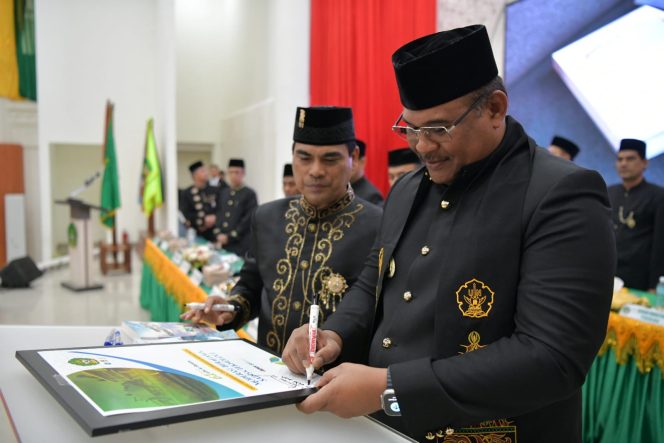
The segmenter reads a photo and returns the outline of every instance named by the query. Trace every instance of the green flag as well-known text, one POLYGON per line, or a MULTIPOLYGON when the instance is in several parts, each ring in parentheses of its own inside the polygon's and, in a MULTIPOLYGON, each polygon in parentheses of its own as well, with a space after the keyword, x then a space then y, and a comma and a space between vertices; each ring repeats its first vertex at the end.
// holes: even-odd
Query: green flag
POLYGON ((148 119, 141 183, 141 190, 139 200, 141 203, 143 212, 149 217, 153 210, 162 206, 163 201, 162 182, 161 171, 153 130, 153 119, 148 119))
POLYGON ((106 120, 104 152, 103 158, 104 162, 104 171, 101 189, 101 206, 103 209, 101 212, 101 222, 109 228, 114 228, 115 222, 116 211, 121 205, 119 187, 117 161, 115 153, 115 146, 113 134, 113 105, 108 101, 106 109, 106 120))

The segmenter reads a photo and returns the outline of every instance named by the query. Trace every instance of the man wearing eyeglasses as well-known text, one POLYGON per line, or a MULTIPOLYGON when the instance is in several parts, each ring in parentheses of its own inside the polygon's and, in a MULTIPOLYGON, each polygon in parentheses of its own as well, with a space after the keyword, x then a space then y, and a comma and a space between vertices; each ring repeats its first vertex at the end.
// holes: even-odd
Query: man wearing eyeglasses
MULTIPOLYGON (((379 419, 421 441, 581 441, 581 384, 605 336, 615 265, 615 246, 612 234, 606 186, 599 174, 550 155, 536 145, 517 121, 507 115, 508 99, 497 70, 485 26, 476 25, 430 35, 409 43, 396 51, 392 58, 404 111, 393 127, 425 163, 395 184, 386 202, 380 231, 368 265, 341 305, 319 331, 316 367, 350 360, 325 372, 317 385, 319 390, 297 406, 306 413, 325 409, 343 417, 374 413, 379 419)), ((306 329, 300 328, 293 333, 282 357, 292 371, 304 372, 306 361, 306 329)))

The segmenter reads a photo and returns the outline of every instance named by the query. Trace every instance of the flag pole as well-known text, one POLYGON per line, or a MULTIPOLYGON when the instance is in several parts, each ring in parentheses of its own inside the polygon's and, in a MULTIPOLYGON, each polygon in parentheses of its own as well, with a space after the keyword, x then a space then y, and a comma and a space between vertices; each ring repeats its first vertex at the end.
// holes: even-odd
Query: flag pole
POLYGON ((148 234, 149 238, 153 238, 155 234, 154 219, 154 213, 155 211, 153 210, 148 217, 148 234))

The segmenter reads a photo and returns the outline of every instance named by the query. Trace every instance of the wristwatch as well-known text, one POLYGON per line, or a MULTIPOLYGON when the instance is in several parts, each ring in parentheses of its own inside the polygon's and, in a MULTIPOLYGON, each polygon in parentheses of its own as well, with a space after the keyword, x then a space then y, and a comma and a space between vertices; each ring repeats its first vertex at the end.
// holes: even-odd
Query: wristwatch
POLYGON ((389 367, 387 370, 387 386, 381 395, 381 406, 386 415, 391 416, 401 416, 400 408, 397 399, 395 392, 392 385, 391 374, 389 367))

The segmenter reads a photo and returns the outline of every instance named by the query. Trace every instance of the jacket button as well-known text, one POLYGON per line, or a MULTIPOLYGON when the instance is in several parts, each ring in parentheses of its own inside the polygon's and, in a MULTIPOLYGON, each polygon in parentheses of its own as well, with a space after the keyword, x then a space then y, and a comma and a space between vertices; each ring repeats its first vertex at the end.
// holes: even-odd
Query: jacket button
POLYGON ((233 196, 235 196, 236 192, 234 191, 230 191, 230 195, 233 196))
POLYGON ((228 218, 230 217, 231 213, 229 212, 225 212, 225 217, 228 218))
POLYGON ((308 224, 308 230, 312 233, 314 233, 316 230, 316 224, 312 223, 308 224))
POLYGON ((222 225, 222 227, 226 228, 230 225, 226 222, 223 222, 222 225))
POLYGON ((444 209, 448 209, 450 205, 450 202, 446 200, 442 200, 440 204, 441 208, 444 209))
POLYGON ((301 302, 297 301, 295 301, 292 306, 295 311, 299 311, 300 310, 302 305, 301 302))
POLYGON ((383 339, 382 344, 383 348, 388 349, 392 346, 392 340, 389 338, 387 337, 383 339))
POLYGON ((230 206, 234 205, 233 204, 233 200, 228 200, 227 204, 230 206))
POLYGON ((308 269, 309 267, 309 262, 306 260, 302 260, 300 263, 300 268, 304 270, 308 269))
POLYGON ((427 246, 425 246, 421 248, 421 253, 424 257, 425 256, 430 252, 430 248, 427 246))
POLYGON ((406 291, 403 295, 403 297, 404 301, 409 302, 412 300, 412 293, 410 291, 406 291))

